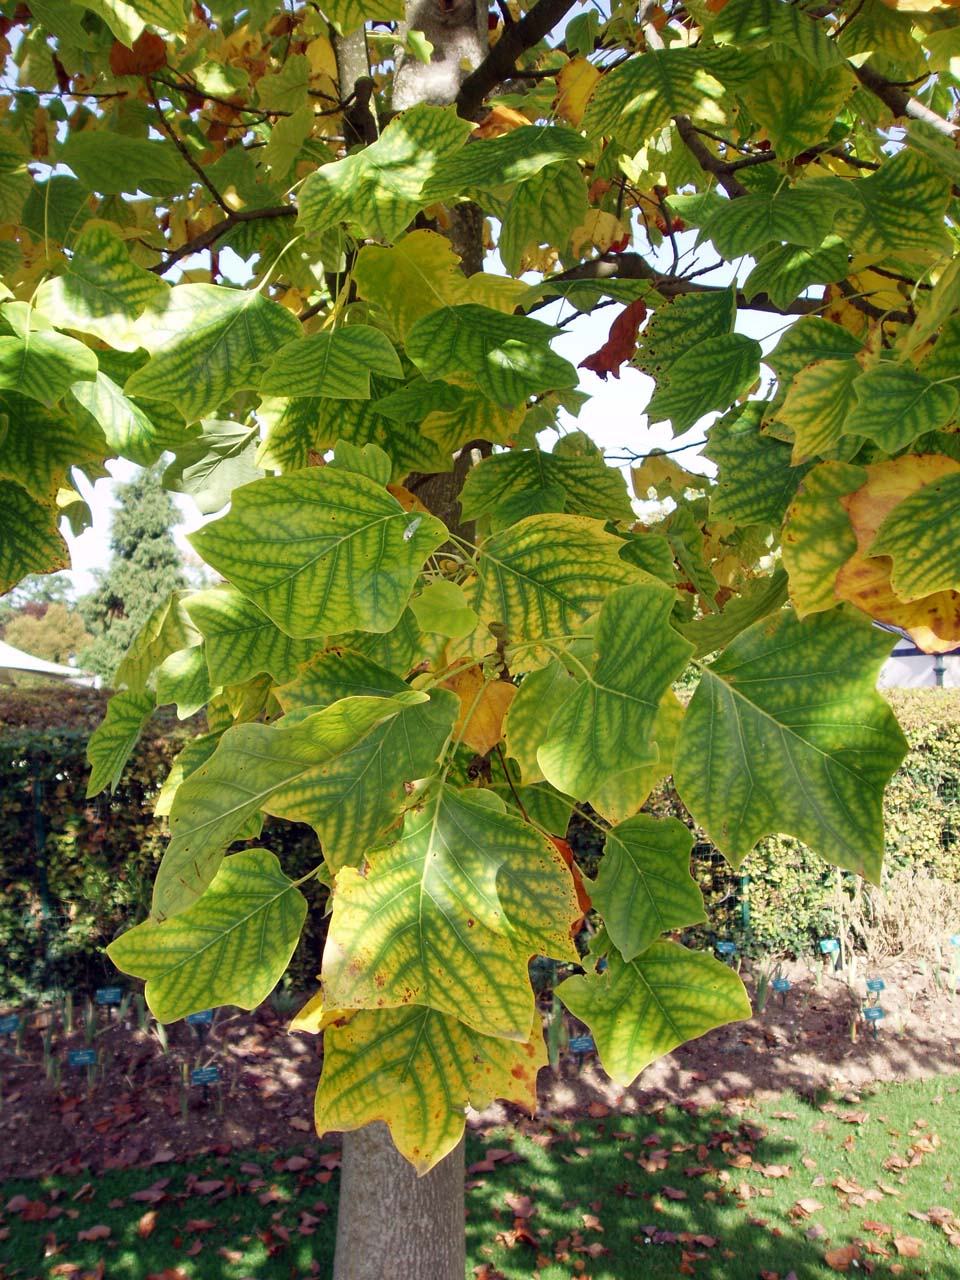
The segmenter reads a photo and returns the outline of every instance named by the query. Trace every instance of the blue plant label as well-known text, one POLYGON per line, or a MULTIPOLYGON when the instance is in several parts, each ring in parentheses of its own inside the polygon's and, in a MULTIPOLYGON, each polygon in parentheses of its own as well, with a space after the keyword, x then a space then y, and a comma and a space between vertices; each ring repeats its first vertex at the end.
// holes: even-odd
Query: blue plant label
POLYGON ((826 954, 836 954, 839 950, 839 940, 832 938, 820 940, 819 945, 821 953, 826 954))
POLYGON ((880 979, 869 979, 866 983, 866 987, 869 992, 877 993, 885 990, 885 982, 880 979))
POLYGON ((864 1016, 868 1021, 873 1022, 881 1020, 885 1015, 884 1010, 878 1006, 871 1006, 864 1009, 864 1016))
POLYGON ((954 934, 949 937, 949 942, 951 946, 956 947, 960 947, 960 934, 954 934))
POLYGON ((719 954, 724 955, 730 955, 735 953, 737 949, 736 944, 731 941, 718 941, 716 944, 716 949, 719 954))
POLYGON ((72 1050, 68 1052, 68 1066, 75 1067, 91 1066, 96 1064, 97 1056, 95 1050, 91 1049, 83 1049, 81 1050, 72 1050))
POLYGON ((591 1035, 582 1035, 571 1038, 569 1042, 569 1049, 576 1055, 581 1055, 595 1051, 595 1043, 591 1035))
POLYGON ((188 1014, 185 1021, 190 1025, 207 1025, 213 1022, 213 1012, 212 1008, 188 1014))
POLYGON ((205 1085, 217 1082, 219 1078, 219 1069, 216 1065, 198 1068, 191 1071, 190 1076, 191 1085, 205 1085))
POLYGON ((778 992, 786 992, 791 989, 791 985, 790 981, 781 977, 772 979, 772 989, 778 992))
POLYGON ((123 995, 122 987, 104 987, 96 990, 94 997, 96 1004, 103 1006, 119 1005, 122 1001, 123 995))
POLYGON ((15 1033, 19 1029, 20 1023, 20 1017, 16 1013, 0 1018, 0 1035, 7 1035, 15 1033))

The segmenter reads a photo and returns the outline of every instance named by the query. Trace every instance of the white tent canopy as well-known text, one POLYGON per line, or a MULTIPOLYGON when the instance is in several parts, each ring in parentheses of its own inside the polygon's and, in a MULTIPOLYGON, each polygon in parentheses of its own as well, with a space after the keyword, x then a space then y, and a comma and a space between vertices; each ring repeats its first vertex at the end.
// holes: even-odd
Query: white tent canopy
POLYGON ((12 683, 12 673, 17 672, 35 674, 57 679, 66 679, 85 684, 92 684, 95 678, 82 670, 44 660, 20 650, 0 640, 0 683, 12 683))

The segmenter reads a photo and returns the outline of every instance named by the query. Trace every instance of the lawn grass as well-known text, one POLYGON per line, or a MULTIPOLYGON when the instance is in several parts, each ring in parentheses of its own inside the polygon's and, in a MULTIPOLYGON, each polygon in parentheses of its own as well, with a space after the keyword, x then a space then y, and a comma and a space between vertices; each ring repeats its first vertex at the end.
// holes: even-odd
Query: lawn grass
MULTIPOLYGON (((861 1255, 847 1273, 960 1280, 960 1251, 937 1224, 910 1216, 941 1205, 960 1213, 954 1171, 960 1146, 960 1082, 960 1077, 885 1088, 855 1103, 830 1099, 815 1105, 794 1099, 709 1110, 670 1108, 637 1116, 609 1116, 470 1135, 467 1162, 482 1167, 468 1175, 467 1275, 529 1279, 653 1280, 687 1274, 711 1280, 756 1280, 765 1273, 783 1280, 793 1271, 798 1280, 837 1276, 835 1250, 857 1243, 861 1255)), ((95 1178, 59 1176, 4 1184, 0 1206, 19 1195, 61 1211, 57 1217, 26 1221, 22 1209, 0 1213, 0 1275, 6 1280, 63 1275, 65 1262, 91 1272, 102 1261, 107 1280, 141 1280, 174 1267, 191 1280, 331 1276, 338 1177, 322 1149, 307 1160, 271 1153, 203 1157, 188 1164, 107 1172, 95 1178), (168 1177, 157 1203, 129 1197, 168 1177), (77 1234, 98 1226, 110 1229, 102 1238, 80 1241, 77 1234)))

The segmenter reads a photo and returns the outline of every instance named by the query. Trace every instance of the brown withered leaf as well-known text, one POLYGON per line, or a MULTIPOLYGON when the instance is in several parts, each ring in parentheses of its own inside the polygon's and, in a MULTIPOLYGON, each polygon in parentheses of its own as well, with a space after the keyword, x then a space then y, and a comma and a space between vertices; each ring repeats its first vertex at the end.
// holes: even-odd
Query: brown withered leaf
POLYGON ((842 1272, 847 1272, 855 1262, 859 1262, 861 1255, 860 1245, 850 1244, 835 1249, 826 1251, 824 1258, 825 1262, 831 1269, 842 1272))
POLYGON ((526 1220, 534 1216, 537 1210, 529 1196, 508 1192, 504 1197, 504 1201, 512 1211, 515 1217, 526 1220))
POLYGON ((913 1258, 918 1257, 923 1247, 923 1241, 915 1237, 909 1236, 895 1235, 893 1239, 893 1244, 899 1256, 913 1258))
POLYGON ((110 52, 109 63, 112 73, 117 76, 146 76, 164 66, 167 60, 165 41, 153 33, 144 30, 130 48, 118 40, 114 41, 110 52))
POLYGON ((628 305, 612 323, 607 339, 599 349, 580 362, 579 368, 585 368, 595 373, 603 380, 610 374, 619 379, 621 366, 631 358, 636 348, 637 332, 646 315, 646 308, 642 299, 638 299, 628 305))
POLYGON ((137 1234, 141 1239, 145 1239, 149 1237, 155 1228, 157 1217, 157 1210, 148 1210, 142 1214, 137 1223, 137 1234))
POLYGON ((109 1238, 111 1233, 110 1228, 104 1224, 98 1224, 90 1228, 78 1231, 77 1236, 78 1242, 91 1242, 109 1238))
POLYGON ((823 1205, 814 1198, 807 1197, 797 1200, 792 1207, 790 1211, 791 1216, 798 1220, 802 1220, 809 1217, 814 1213, 822 1209, 823 1205))

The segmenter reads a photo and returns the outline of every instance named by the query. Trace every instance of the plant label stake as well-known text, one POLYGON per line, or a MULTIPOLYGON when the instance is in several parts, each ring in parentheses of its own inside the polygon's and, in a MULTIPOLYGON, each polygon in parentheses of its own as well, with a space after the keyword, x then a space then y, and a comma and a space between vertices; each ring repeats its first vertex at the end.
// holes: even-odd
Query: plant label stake
POLYGON ((736 944, 731 941, 725 940, 716 942, 715 949, 720 956, 724 958, 725 962, 732 967, 734 963, 734 957, 737 951, 736 944))
POLYGON ((16 1013, 0 1018, 0 1035, 12 1035, 16 1033, 20 1026, 20 1017, 16 1013))
POLYGON ((202 1099, 205 1106, 209 1103, 209 1084, 219 1082, 219 1069, 215 1064, 191 1070, 190 1081, 191 1085, 201 1085, 203 1089, 202 1099))
POLYGON ((819 946, 820 952, 825 956, 830 956, 833 960, 833 965, 835 970, 839 970, 841 962, 839 940, 835 938, 820 939, 819 946))
POLYGON ((207 1009, 187 1015, 186 1021, 192 1028, 202 1046, 210 1029, 213 1019, 213 1009, 207 1009))
POLYGON ((875 1004, 865 1008, 863 1012, 865 1019, 872 1024, 873 1037, 876 1039, 878 1035, 878 1022, 885 1017, 885 1012, 879 1005, 875 1004))
POLYGON ((114 1009, 122 1003, 123 995, 122 987, 111 986, 99 988, 95 992, 94 999, 97 1006, 108 1008, 108 1019, 112 1019, 114 1009))
POLYGON ((772 980, 771 985, 774 991, 780 995, 781 1005, 785 1008, 786 998, 787 994, 791 988, 791 984, 789 980, 783 977, 777 977, 772 980))
POLYGON ((879 997, 879 993, 885 990, 885 982, 880 979, 869 979, 866 983, 867 991, 874 994, 875 1000, 879 997))
POLYGON ((583 1063, 585 1055, 596 1050, 595 1043, 591 1035, 579 1035, 581 1036, 572 1037, 569 1042, 569 1047, 571 1051, 577 1058, 577 1066, 578 1074, 582 1069, 583 1063))

